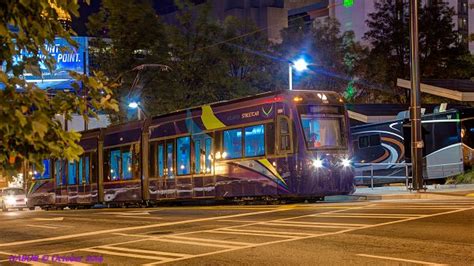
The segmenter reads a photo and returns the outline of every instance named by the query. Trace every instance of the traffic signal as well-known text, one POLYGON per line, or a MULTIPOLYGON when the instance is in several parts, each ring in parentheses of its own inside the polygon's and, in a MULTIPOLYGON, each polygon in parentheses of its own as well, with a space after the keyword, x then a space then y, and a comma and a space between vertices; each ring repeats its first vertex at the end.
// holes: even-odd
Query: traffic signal
POLYGON ((352 7, 354 3, 354 0, 343 0, 343 6, 347 8, 348 7, 352 7))

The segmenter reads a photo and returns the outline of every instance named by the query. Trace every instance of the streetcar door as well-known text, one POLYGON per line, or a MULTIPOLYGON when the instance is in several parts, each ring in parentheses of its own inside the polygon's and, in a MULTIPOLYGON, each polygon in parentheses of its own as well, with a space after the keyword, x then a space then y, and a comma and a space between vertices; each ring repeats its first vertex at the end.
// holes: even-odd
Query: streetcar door
POLYGON ((167 140, 165 143, 165 178, 163 194, 163 197, 168 198, 176 198, 176 181, 175 177, 176 173, 175 158, 175 145, 174 140, 167 140))
POLYGON ((55 203, 59 205, 63 205, 67 204, 68 197, 67 194, 67 190, 66 169, 66 161, 64 160, 55 160, 54 163, 55 185, 55 203))
POLYGON ((90 161, 91 161, 89 152, 85 154, 85 155, 81 157, 78 163, 78 200, 77 200, 79 204, 84 204, 88 205, 92 203, 91 200, 91 188, 90 175, 91 177, 90 161))

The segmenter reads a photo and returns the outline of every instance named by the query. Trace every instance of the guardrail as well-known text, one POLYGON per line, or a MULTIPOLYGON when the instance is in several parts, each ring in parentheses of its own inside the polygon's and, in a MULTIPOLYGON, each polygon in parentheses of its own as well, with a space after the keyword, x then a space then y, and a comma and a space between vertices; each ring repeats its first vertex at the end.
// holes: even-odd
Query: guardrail
POLYGON ((366 178, 370 178, 370 186, 372 190, 374 187, 374 178, 381 179, 393 179, 400 178, 398 179, 404 178, 405 180, 406 187, 409 188, 409 180, 413 177, 409 176, 409 168, 411 165, 411 163, 354 163, 354 167, 356 167, 356 173, 357 171, 357 167, 366 167, 366 166, 370 167, 370 177, 368 176, 357 176, 356 174, 355 178, 359 178, 363 179, 366 178), (405 176, 391 176, 393 175, 385 176, 374 176, 374 166, 378 166, 376 170, 380 170, 395 169, 393 168, 383 168, 381 167, 388 166, 394 166, 400 168, 404 168, 405 172, 405 176))
MULTIPOLYGON (((356 174, 358 170, 361 171, 366 171, 370 170, 370 176, 360 175, 356 175, 355 178, 363 179, 370 178, 370 186, 373 190, 374 184, 374 179, 404 179, 407 189, 410 189, 410 179, 412 179, 412 176, 410 172, 411 163, 354 163, 356 174), (374 170, 384 170, 388 171, 393 170, 393 173, 397 173, 400 169, 404 169, 404 175, 400 175, 396 176, 392 175, 385 175, 374 176, 374 170), (365 169, 362 167, 367 167, 370 169, 365 169)), ((430 165, 424 167, 425 175, 431 172, 430 169, 435 168, 440 168, 440 177, 446 177, 453 174, 463 173, 463 162, 462 162, 444 164, 430 165)))

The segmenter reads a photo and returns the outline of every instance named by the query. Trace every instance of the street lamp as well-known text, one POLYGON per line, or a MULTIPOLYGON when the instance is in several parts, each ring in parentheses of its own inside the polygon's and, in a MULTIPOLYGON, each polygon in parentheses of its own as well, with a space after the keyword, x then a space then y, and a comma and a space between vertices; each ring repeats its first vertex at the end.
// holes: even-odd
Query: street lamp
POLYGON ((133 101, 128 104, 129 109, 130 108, 133 109, 137 109, 137 112, 138 120, 142 120, 142 112, 145 117, 146 117, 146 116, 139 102, 133 101))
POLYGON ((301 72, 307 70, 309 65, 314 65, 316 64, 311 64, 307 62, 302 58, 299 59, 295 61, 290 61, 288 62, 289 66, 289 90, 292 90, 293 88, 293 83, 292 79, 293 73, 292 74, 293 67, 296 71, 301 72))

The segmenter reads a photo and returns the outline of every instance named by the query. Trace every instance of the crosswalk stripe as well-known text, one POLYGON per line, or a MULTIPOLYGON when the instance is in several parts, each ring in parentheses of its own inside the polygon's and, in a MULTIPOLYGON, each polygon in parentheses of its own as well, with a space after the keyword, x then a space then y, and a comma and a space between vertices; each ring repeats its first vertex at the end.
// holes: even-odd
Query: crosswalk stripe
POLYGON ((55 226, 39 225, 34 225, 28 224, 25 226, 32 227, 44 228, 51 229, 56 229, 59 227, 55 226))
POLYGON ((424 216, 421 214, 411 214, 393 213, 386 213, 388 214, 382 213, 339 213, 342 215, 351 215, 368 216, 398 216, 415 217, 419 217, 424 216))
POLYGON ((98 253, 108 255, 118 256, 135 258, 146 259, 164 261, 170 260, 170 258, 157 256, 151 256, 147 255, 135 254, 120 252, 115 252, 107 250, 100 249, 96 247, 97 248, 91 248, 81 249, 84 251, 94 253, 98 253))
POLYGON ((166 238, 162 237, 164 238, 150 238, 149 240, 165 242, 174 243, 191 245, 202 246, 212 247, 228 249, 229 248, 235 248, 235 246, 219 244, 209 243, 198 242, 194 241, 190 241, 178 240, 166 238))
POLYGON ((130 218, 137 219, 146 219, 157 220, 161 220, 164 218, 156 217, 149 217, 139 216, 123 215, 116 215, 116 217, 130 218))
POLYGON ((329 225, 333 226, 350 227, 358 227, 367 226, 368 224, 349 223, 341 223, 323 222, 309 222, 291 221, 286 220, 284 221, 280 221, 276 220, 278 221, 270 221, 271 223, 275 222, 280 223, 299 224, 316 225, 329 225))
POLYGON ((253 244, 251 243, 242 242, 232 241, 227 241, 211 239, 197 238, 187 237, 171 235, 170 236, 166 236, 166 238, 169 238, 187 240, 201 242, 206 242, 217 243, 233 245, 246 246, 253 244))
POLYGON ((430 265, 434 266, 436 265, 438 266, 445 265, 447 264, 442 264, 429 262, 425 261, 413 260, 399 258, 383 256, 379 256, 364 254, 355 254, 358 256, 372 258, 387 260, 412 263, 426 265, 430 265))
POLYGON ((351 226, 346 226, 328 225, 323 225, 305 224, 299 224, 281 223, 273 222, 269 222, 267 223, 263 223, 265 224, 273 226, 293 227, 298 227, 317 228, 328 228, 341 229, 356 228, 351 226))
POLYGON ((182 258, 192 256, 189 254, 178 253, 164 252, 160 251, 144 250, 128 248, 112 246, 102 246, 99 248, 104 249, 114 250, 121 251, 135 253, 140 253, 156 255, 168 256, 173 257, 182 258))
POLYGON ((278 234, 278 235, 293 236, 302 236, 304 237, 312 235, 312 234, 303 233, 295 232, 280 232, 276 231, 258 230, 239 229, 227 228, 224 228, 220 229, 216 229, 218 230, 222 230, 240 232, 261 233, 267 233, 271 235, 278 234))
POLYGON ((249 232, 237 231, 233 231, 222 229, 218 230, 214 230, 208 231, 212 233, 227 234, 246 235, 257 236, 261 236, 277 238, 298 238, 298 236, 285 235, 277 234, 271 234, 259 233, 249 232))
MULTIPOLYGON (((318 217, 320 217, 327 218, 325 217, 338 218, 356 218, 373 219, 399 219, 410 218, 414 218, 411 216, 370 216, 351 215, 343 215, 333 214, 329 214, 327 215, 322 215, 318 217)), ((415 217, 417 217, 416 215, 415 217)))

